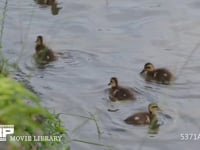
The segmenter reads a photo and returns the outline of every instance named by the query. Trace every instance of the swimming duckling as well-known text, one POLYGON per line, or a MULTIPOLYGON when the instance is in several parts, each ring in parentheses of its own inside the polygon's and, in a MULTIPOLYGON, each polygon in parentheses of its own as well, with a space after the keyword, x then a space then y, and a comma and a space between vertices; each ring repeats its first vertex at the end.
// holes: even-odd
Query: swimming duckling
POLYGON ((124 120, 127 124, 138 125, 151 125, 151 123, 154 123, 155 125, 155 121, 157 124, 157 112, 160 111, 161 111, 161 110, 157 104, 155 103, 150 103, 148 106, 148 111, 150 112, 141 112, 134 114, 126 119, 124 120))
POLYGON ((145 78, 147 81, 151 81, 153 80, 159 83, 165 84, 169 84, 174 78, 171 72, 164 68, 161 68, 155 69, 153 64, 151 63, 147 63, 144 65, 144 69, 141 71, 140 75, 141 74, 147 73, 145 74, 145 78))
POLYGON ((118 85, 118 81, 116 77, 113 77, 110 79, 110 83, 108 85, 112 86, 111 87, 109 90, 109 97, 111 101, 115 101, 128 100, 135 100, 135 97, 132 90, 129 88, 123 87, 118 85))
POLYGON ((33 0, 36 1, 38 4, 43 5, 51 5, 57 2, 55 1, 57 0, 33 0))
POLYGON ((43 37, 41 36, 37 36, 35 50, 36 51, 35 56, 36 60, 40 63, 41 62, 45 64, 49 62, 57 60, 57 56, 55 52, 54 52, 45 45, 44 45, 43 41, 43 37))
POLYGON ((58 7, 58 3, 57 0, 35 0, 37 4, 47 6, 51 6, 51 11, 53 15, 57 15, 58 14, 60 9, 62 9, 62 7, 58 7))

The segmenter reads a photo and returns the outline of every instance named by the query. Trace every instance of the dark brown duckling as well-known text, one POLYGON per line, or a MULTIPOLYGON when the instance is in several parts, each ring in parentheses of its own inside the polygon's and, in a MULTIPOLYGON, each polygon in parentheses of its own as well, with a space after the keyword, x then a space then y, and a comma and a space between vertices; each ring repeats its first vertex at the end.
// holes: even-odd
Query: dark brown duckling
POLYGON ((36 40, 35 52, 36 50, 35 56, 36 60, 40 62, 46 63, 57 60, 57 56, 55 52, 54 52, 46 46, 43 42, 43 38, 42 36, 38 36, 36 40))
POLYGON ((155 103, 150 103, 148 107, 148 111, 150 112, 141 112, 134 114, 126 119, 124 120, 127 124, 138 125, 150 125, 153 121, 154 125, 156 121, 157 124, 157 112, 161 110, 157 104, 155 103))
POLYGON ((166 84, 170 84, 171 81, 174 80, 174 76, 173 75, 170 71, 164 68, 161 68, 155 69, 153 64, 151 63, 147 63, 144 65, 144 69, 141 71, 140 75, 141 74, 147 73, 145 75, 145 79, 148 81, 156 81, 157 83, 166 84))
POLYGON ((123 87, 118 85, 118 81, 116 77, 112 77, 110 80, 110 83, 108 85, 112 86, 111 87, 109 90, 109 97, 111 101, 115 101, 130 100, 135 100, 135 97, 133 93, 133 90, 127 87, 123 87))

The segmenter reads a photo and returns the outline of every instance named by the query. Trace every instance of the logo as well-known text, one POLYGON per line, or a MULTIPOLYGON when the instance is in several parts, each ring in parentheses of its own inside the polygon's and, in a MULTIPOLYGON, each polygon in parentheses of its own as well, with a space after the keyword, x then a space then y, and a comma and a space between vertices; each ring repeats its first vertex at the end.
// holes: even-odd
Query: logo
POLYGON ((4 141, 8 140, 6 139, 7 135, 13 134, 14 132, 14 125, 0 125, 0 141, 4 141))
POLYGON ((50 142, 54 141, 57 142, 61 142, 62 140, 62 136, 47 136, 43 135, 39 136, 40 135, 36 136, 14 136, 10 134, 14 134, 14 125, 0 125, 0 142, 3 141, 29 141, 29 142, 34 141, 38 142, 41 141, 45 141, 50 142), (9 135, 10 135, 8 139, 7 136, 9 135))

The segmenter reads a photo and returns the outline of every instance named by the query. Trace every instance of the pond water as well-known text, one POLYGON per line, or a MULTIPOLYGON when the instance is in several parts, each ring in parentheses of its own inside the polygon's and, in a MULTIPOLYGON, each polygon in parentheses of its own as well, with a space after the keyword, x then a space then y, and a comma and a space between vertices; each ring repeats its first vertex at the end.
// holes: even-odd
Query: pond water
MULTIPOLYGON (((181 134, 188 133, 200 134, 200 113, 199 109, 200 103, 200 80, 199 76, 200 70, 200 63, 199 59, 200 55, 200 2, 196 0, 90 0, 58 0, 58 7, 61 7, 57 15, 51 13, 51 6, 42 6, 30 0, 13 0, 8 2, 8 6, 5 25, 3 41, 3 49, 10 62, 17 63, 21 71, 19 75, 22 79, 27 81, 27 85, 39 94, 42 98, 42 105, 52 111, 58 113, 62 113, 61 118, 68 131, 71 138, 104 145, 106 147, 89 144, 74 141, 70 143, 72 150, 86 150, 90 149, 97 150, 107 149, 118 150, 149 150, 196 149, 200 145, 198 140, 193 140, 181 141, 181 134), (137 127, 125 124, 123 120, 132 114, 139 111, 146 111, 147 107, 150 102, 157 102, 166 115, 161 116, 162 125, 157 135, 149 135, 146 127, 137 127), (160 85, 146 82, 138 75, 146 62, 151 62, 158 67, 168 67, 176 76, 176 80, 174 84, 170 85, 160 85), (115 103, 109 101, 107 91, 108 87, 107 84, 112 76, 118 77, 120 83, 136 89, 141 93, 137 95, 137 101, 133 102, 115 103), (33 59, 35 40, 38 35, 43 35, 46 44, 54 50, 63 53, 58 60, 49 64, 44 68, 38 68, 33 59), (98 127, 94 120, 85 118, 80 116, 93 117, 97 120, 98 127), (116 112, 109 112, 108 109, 120 109, 116 112)), ((5 0, 0 2, 1 9, 3 8, 5 0)))

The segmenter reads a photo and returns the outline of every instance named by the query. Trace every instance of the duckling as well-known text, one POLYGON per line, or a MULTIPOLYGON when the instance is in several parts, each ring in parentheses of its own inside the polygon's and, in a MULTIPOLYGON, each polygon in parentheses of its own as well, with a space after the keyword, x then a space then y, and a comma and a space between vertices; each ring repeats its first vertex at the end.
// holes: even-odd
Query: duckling
POLYGON ((169 84, 174 78, 171 72, 168 70, 164 68, 161 68, 155 69, 153 64, 151 63, 147 63, 144 65, 144 69, 139 73, 142 74, 147 73, 145 74, 145 78, 147 81, 151 81, 153 80, 159 83, 165 84, 169 84))
POLYGON ((58 14, 60 9, 62 9, 62 7, 58 7, 58 3, 57 0, 34 0, 37 4, 45 6, 51 6, 51 11, 53 15, 57 15, 58 14))
POLYGON ((135 100, 135 97, 133 93, 132 89, 124 87, 118 85, 118 81, 116 77, 112 77, 110 80, 110 83, 108 85, 112 87, 109 90, 109 97, 111 101, 115 101, 130 100, 135 100))
POLYGON ((157 112, 160 111, 161 111, 161 110, 157 104, 155 103, 150 103, 148 106, 148 111, 150 112, 141 112, 134 114, 126 119, 124 120, 127 124, 138 125, 151 125, 152 122, 155 126, 155 122, 157 125, 157 112))
POLYGON ((36 51, 35 56, 36 60, 40 61, 38 62, 46 63, 57 60, 57 56, 55 52, 54 52, 46 46, 43 42, 43 38, 40 34, 38 37, 37 35, 35 50, 36 51))
POLYGON ((53 5, 51 4, 56 3, 56 0, 35 0, 33 1, 37 1, 35 2, 41 5, 53 5))

